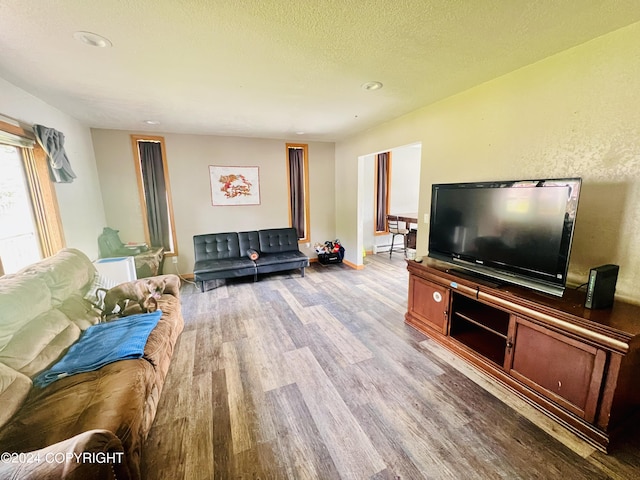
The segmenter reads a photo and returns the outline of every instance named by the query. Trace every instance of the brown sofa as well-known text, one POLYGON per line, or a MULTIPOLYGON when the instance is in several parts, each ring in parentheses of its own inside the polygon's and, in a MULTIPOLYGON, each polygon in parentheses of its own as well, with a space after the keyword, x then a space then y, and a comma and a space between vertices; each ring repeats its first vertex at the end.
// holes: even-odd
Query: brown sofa
MULTIPOLYGON (((163 314, 147 339, 142 358, 115 361, 93 371, 66 376, 42 388, 33 385, 33 379, 56 362, 78 339, 82 332, 99 321, 99 313, 86 298, 99 276, 90 260, 79 250, 66 249, 17 273, 0 277, 0 453, 4 454, 0 462, 0 478, 32 479, 55 478, 69 479, 140 478, 140 455, 142 445, 151 427, 176 341, 183 327, 179 296, 179 277, 165 274, 166 289, 157 303, 163 314)), ((140 313, 139 306, 135 305, 124 314, 140 313)))

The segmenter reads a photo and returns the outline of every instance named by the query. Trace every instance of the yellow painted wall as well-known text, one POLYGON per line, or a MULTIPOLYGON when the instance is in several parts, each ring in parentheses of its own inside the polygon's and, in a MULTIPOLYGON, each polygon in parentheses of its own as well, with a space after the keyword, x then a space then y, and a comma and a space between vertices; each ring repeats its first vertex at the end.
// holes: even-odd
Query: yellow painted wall
MULTIPOLYGON (((606 263, 620 264, 617 295, 640 302, 640 218, 638 211, 640 205, 640 23, 636 23, 407 115, 336 144, 336 164, 344 173, 336 178, 337 205, 341 205, 341 215, 337 217, 337 234, 347 246, 347 260, 359 264, 358 190, 349 187, 349 178, 358 175, 358 156, 417 141, 422 142, 420 219, 429 211, 431 183, 445 182, 576 176, 584 178, 569 274, 569 281, 576 284, 586 281, 589 268, 606 263)), ((427 254, 428 224, 419 224, 418 255, 427 254)))

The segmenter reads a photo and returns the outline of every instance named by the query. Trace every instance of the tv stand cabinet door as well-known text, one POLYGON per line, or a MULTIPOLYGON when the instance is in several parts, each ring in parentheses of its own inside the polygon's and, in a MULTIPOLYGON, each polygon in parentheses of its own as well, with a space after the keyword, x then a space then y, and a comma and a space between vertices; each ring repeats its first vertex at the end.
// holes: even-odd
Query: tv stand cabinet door
POLYGON ((409 285, 409 297, 408 306, 411 319, 410 322, 419 329, 424 331, 423 325, 440 333, 446 335, 448 329, 449 293, 449 289, 433 283, 411 274, 409 285))
POLYGON ((605 351, 516 316, 516 332, 510 374, 513 377, 557 404, 590 423, 595 423, 599 397, 603 380, 607 355, 605 351))

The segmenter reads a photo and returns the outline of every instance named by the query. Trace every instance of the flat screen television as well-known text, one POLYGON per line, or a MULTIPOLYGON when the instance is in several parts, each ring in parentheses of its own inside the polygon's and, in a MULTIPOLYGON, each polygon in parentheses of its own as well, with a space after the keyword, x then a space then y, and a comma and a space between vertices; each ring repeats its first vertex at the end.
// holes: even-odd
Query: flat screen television
POLYGON ((428 256, 493 279, 523 286, 561 297, 565 288, 581 184, 581 178, 553 179, 439 184, 432 185, 428 256))

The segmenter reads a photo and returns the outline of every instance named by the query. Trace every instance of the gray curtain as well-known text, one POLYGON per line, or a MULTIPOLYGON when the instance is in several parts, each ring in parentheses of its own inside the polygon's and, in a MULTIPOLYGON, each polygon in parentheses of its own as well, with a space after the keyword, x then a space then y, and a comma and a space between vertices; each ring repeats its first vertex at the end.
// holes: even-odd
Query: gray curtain
POLYGON ((383 232, 387 230, 386 220, 388 200, 389 166, 389 151, 376 155, 376 176, 377 180, 376 189, 376 232, 383 232))
POLYGON ((57 183, 71 183, 76 176, 72 169, 68 158, 64 148, 64 134, 54 129, 39 125, 33 125, 34 133, 38 142, 43 149, 47 157, 52 180, 57 183))
POLYGON ((296 228, 297 232, 298 238, 306 238, 305 223, 304 178, 304 153, 303 149, 293 148, 289 148, 289 159, 290 187, 291 197, 290 195, 291 217, 292 227, 296 228))
POLYGON ((151 245, 155 247, 164 247, 166 251, 171 249, 167 195, 162 157, 161 144, 157 142, 151 142, 139 141, 138 145, 140 156, 145 197, 147 208, 147 221, 149 229, 150 239, 151 245))

